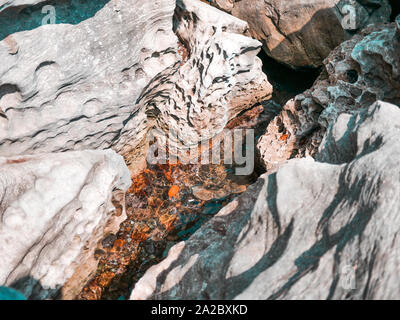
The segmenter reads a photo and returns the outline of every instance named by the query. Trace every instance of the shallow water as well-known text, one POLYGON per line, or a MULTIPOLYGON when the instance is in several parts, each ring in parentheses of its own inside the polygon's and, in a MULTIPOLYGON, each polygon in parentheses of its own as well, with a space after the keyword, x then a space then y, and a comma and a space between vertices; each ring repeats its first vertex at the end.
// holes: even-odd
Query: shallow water
MULTIPOLYGON (((146 169, 138 175, 132 177, 133 183, 126 195, 126 205, 127 219, 121 224, 119 232, 115 235, 107 235, 102 242, 102 250, 97 250, 96 255, 99 260, 99 266, 96 274, 83 289, 78 298, 91 300, 98 299, 127 299, 134 285, 149 267, 161 261, 174 244, 187 239, 209 219, 236 196, 246 190, 247 186, 255 182, 258 176, 257 171, 247 176, 235 175, 236 165, 224 165, 222 160, 217 164, 203 165, 199 163, 191 164, 164 164, 148 165, 146 169)), ((277 110, 266 110, 260 105, 239 116, 227 126, 228 129, 253 128, 259 125, 263 125, 276 114, 277 110)), ((221 147, 221 159, 223 159, 223 144, 221 147)))
POLYGON ((232 168, 228 168, 222 165, 170 165, 150 165, 145 171, 133 178, 133 184, 126 196, 127 213, 128 217, 121 225, 119 232, 115 235, 109 235, 103 241, 103 250, 96 252, 100 261, 97 274, 83 290, 79 296, 80 299, 110 299, 127 298, 133 285, 150 266, 157 263, 166 256, 169 248, 178 242, 185 240, 197 230, 201 225, 215 214, 236 195, 246 190, 247 186, 254 182, 256 176, 237 177, 232 172, 232 168))

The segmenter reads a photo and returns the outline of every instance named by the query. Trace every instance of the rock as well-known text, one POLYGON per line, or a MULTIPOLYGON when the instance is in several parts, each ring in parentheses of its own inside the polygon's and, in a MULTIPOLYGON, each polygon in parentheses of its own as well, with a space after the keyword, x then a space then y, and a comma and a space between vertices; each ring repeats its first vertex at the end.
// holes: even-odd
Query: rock
POLYGON ((387 0, 378 1, 370 0, 365 1, 359 0, 310 0, 306 1, 300 0, 283 1, 279 0, 244 0, 240 1, 224 0, 212 0, 211 3, 217 7, 230 13, 235 16, 248 22, 250 27, 250 32, 253 37, 263 42, 266 53, 273 58, 280 62, 295 68, 306 67, 318 67, 334 48, 353 35, 355 31, 359 31, 370 23, 385 22, 389 21, 391 10, 387 0))
POLYGON ((16 10, 20 9, 24 7, 36 5, 48 1, 46 0, 0 0, 0 14, 2 14, 8 10, 16 10))
POLYGON ((276 168, 287 159, 295 158, 298 154, 297 151, 298 149, 296 144, 297 140, 295 134, 298 123, 296 120, 297 109, 296 111, 293 100, 284 106, 285 107, 278 116, 277 116, 268 124, 266 132, 259 140, 257 143, 257 148, 258 154, 261 160, 260 164, 269 172, 276 168))
POLYGON ((196 186, 192 187, 192 192, 194 196, 198 199, 203 201, 207 201, 224 198, 232 194, 239 194, 245 191, 247 186, 243 185, 238 185, 234 183, 231 184, 233 185, 227 185, 223 188, 219 189, 208 189, 204 187, 200 186, 196 186))
POLYGON ((141 1, 125 0, 97 1, 88 6, 81 1, 51 2, 56 12, 56 24, 42 25, 44 3, 38 0, 0 1, 0 19, 7 26, 1 30, 5 38, 0 44, 0 108, 4 114, 0 118, 0 155, 6 156, 74 150, 111 148, 123 155, 132 169, 138 169, 137 161, 143 160, 147 145, 147 131, 154 127, 161 132, 168 131, 167 124, 174 130, 179 125, 178 136, 182 145, 190 145, 199 139, 193 135, 204 129, 206 139, 216 134, 233 117, 244 109, 270 96, 272 89, 261 69, 261 62, 256 56, 261 46, 259 42, 245 36, 248 24, 197 0, 175 0, 141 1), (27 22, 25 12, 32 18, 27 22), (169 108, 178 105, 177 109, 169 108))
MULTIPOLYGON (((175 0, 145 1, 120 0, 101 1, 88 5, 81 1, 53 2, 59 22, 65 22, 70 24, 48 24, 29 30, 30 25, 25 26, 26 15, 16 13, 29 4, 36 4, 41 1, 2 1, 0 19, 7 20, 9 25, 28 30, 12 34, 0 43, 0 105, 8 119, 0 119, 0 155, 4 156, 88 149, 103 149, 111 147, 118 137, 126 122, 134 116, 136 123, 137 139, 130 142, 137 145, 146 126, 146 117, 138 108, 136 100, 150 80, 161 71, 177 61, 177 39, 172 30, 172 18, 175 7, 175 0)), ((41 4, 26 9, 32 18, 40 21, 44 16, 41 4)))
POLYGON ((227 12, 232 13, 232 10, 234 6, 234 0, 211 0, 210 3, 214 6, 222 10, 227 12))
POLYGON ((135 161, 144 160, 148 131, 153 128, 163 133, 175 128, 179 137, 178 147, 182 148, 218 134, 230 120, 243 110, 271 96, 272 89, 261 69, 261 60, 257 58, 261 43, 246 36, 247 23, 196 0, 168 0, 146 1, 121 0, 101 1, 87 5, 75 0, 64 1, 17 0, 0 2, 0 61, 0 196, 2 200, 0 204, 0 254, 3 260, 0 272, 0 285, 13 286, 30 299, 75 298, 95 269, 103 246, 109 247, 120 222, 125 219, 122 194, 113 189, 126 190, 130 184, 130 173, 121 157, 110 151, 90 151, 85 149, 113 149, 123 155, 134 173, 138 168, 135 161), (42 24, 44 4, 54 7, 58 24, 42 24), (195 136, 204 129, 207 136, 195 136))
POLYGON ((248 26, 246 22, 242 21, 197 0, 178 0, 174 23, 177 35, 186 48, 188 55, 187 61, 182 64, 178 64, 160 73, 149 85, 139 100, 150 120, 154 120, 154 127, 160 131, 158 138, 164 146, 163 135, 171 133, 169 143, 175 148, 184 149, 209 139, 221 132, 229 121, 242 111, 261 101, 269 99, 272 95, 272 88, 262 70, 262 64, 257 55, 261 48, 261 42, 245 36, 248 26))
POLYGON ((0 272, 0 284, 13 287, 32 299, 62 298, 71 299, 80 291, 91 272, 95 271, 97 263, 94 258, 94 252, 106 232, 116 232, 126 216, 123 210, 115 211, 111 200, 123 202, 121 197, 131 184, 130 173, 121 157, 110 150, 103 151, 81 151, 0 158, 0 215, 2 223, 0 225, 0 254, 2 261, 0 272))
POLYGON ((400 295, 398 257, 400 253, 399 226, 399 200, 400 192, 398 160, 400 156, 400 111, 397 106, 382 102, 378 102, 353 114, 342 113, 325 135, 317 160, 325 162, 317 162, 311 158, 291 160, 274 173, 264 175, 243 194, 224 208, 185 242, 180 242, 171 249, 166 259, 149 269, 136 285, 130 299, 398 299, 400 295))
POLYGON ((324 67, 321 74, 314 84, 312 88, 299 95, 284 106, 282 113, 273 120, 266 129, 266 133, 260 139, 257 147, 268 171, 272 170, 287 159, 295 157, 314 156, 317 151, 327 127, 343 112, 355 112, 359 109, 376 101, 381 100, 400 105, 400 57, 398 53, 400 49, 400 37, 396 32, 395 24, 368 27, 334 50, 324 62, 324 67), (287 135, 286 139, 282 138, 287 135))

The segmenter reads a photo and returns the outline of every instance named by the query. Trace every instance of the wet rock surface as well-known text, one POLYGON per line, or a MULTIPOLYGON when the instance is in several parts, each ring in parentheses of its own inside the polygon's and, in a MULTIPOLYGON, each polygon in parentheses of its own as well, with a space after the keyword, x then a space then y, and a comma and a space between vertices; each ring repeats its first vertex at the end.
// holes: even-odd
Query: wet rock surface
POLYGON ((398 152, 400 109, 395 105, 379 102, 354 114, 341 114, 326 134, 317 159, 324 162, 315 161, 311 158, 291 160, 274 173, 264 175, 244 193, 224 208, 185 242, 180 242, 169 251, 168 257, 159 264, 149 269, 136 285, 130 299, 390 299, 398 297, 400 293, 398 282, 398 211, 399 207, 398 152))
POLYGON ((151 166, 138 176, 133 179, 133 184, 126 196, 126 205, 127 219, 122 223, 117 235, 108 236, 97 256, 99 263, 96 275, 92 279, 84 288, 77 298, 87 300, 128 298, 134 284, 144 273, 151 266, 161 261, 171 247, 180 241, 185 240, 233 198, 238 193, 245 191, 247 186, 253 182, 255 178, 247 177, 239 181, 229 173, 224 165, 207 166, 195 165, 160 165, 151 166), (203 193, 208 197, 202 197, 191 186, 203 186, 203 193))

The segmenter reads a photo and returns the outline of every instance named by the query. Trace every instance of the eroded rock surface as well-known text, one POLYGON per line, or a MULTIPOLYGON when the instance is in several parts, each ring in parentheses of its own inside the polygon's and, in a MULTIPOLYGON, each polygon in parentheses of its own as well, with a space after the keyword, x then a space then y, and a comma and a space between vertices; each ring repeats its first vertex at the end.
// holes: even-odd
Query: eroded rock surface
POLYGON ((378 101, 370 107, 359 111, 353 115, 347 113, 341 114, 326 134, 317 159, 324 162, 317 162, 311 158, 291 160, 274 173, 264 175, 242 195, 224 208, 189 239, 174 246, 165 260, 148 270, 132 292, 131 299, 395 299, 400 296, 398 257, 400 253, 399 236, 399 200, 400 191, 398 162, 400 149, 400 110, 397 106, 378 101))
MULTIPOLYGON (((10 35, 0 43, 0 106, 6 117, 0 118, 0 154, 4 156, 42 152, 54 152, 77 149, 103 149, 111 146, 129 118, 136 114, 138 132, 145 127, 146 116, 138 111, 136 101, 145 86, 156 74, 177 61, 176 53, 177 41, 172 29, 172 18, 175 7, 175 0, 145 1, 118 0, 109 2, 93 16, 76 25, 68 24, 44 25, 29 31, 24 31, 10 35)), ((14 24, 23 23, 16 16, 14 24)), ((57 13, 59 3, 55 0, 54 5, 57 13)))
POLYGON ((365 1, 361 0, 354 1, 350 0, 293 0, 289 1, 273 0, 244 0, 240 1, 226 0, 211 0, 212 4, 249 23, 251 35, 263 42, 266 53, 278 61, 293 67, 318 67, 334 48, 353 35, 355 31, 359 31, 370 23, 385 22, 389 21, 391 10, 387 0, 378 1, 372 0, 365 1))
MULTIPOLYGON (((272 88, 262 70, 262 64, 257 55, 261 48, 261 43, 245 35, 248 28, 247 23, 199 1, 187 0, 178 0, 174 23, 177 35, 185 47, 188 53, 187 61, 175 65, 158 74, 146 89, 139 100, 151 120, 155 122, 154 127, 160 130, 161 134, 171 133, 170 143, 179 149, 188 147, 209 139, 221 132, 229 121, 239 113, 259 102, 270 98, 272 94, 272 88)), ((128 132, 127 137, 133 135, 128 132)), ((131 130, 128 123, 127 128, 131 130)), ((128 139, 123 135, 123 139, 128 139)))
POLYGON ((7 10, 20 8, 26 6, 30 6, 45 2, 46 0, 0 0, 0 13, 3 13, 7 10))
POLYGON ((347 112, 357 112, 358 109, 375 101, 381 100, 400 105, 400 28, 394 23, 390 24, 369 27, 335 49, 324 62, 324 67, 322 73, 311 88, 287 103, 281 114, 274 119, 267 128, 265 135, 259 140, 258 149, 268 171, 272 170, 287 159, 295 157, 313 156, 317 151, 327 127, 333 122, 340 113, 347 112))
POLYGON ((59 297, 72 299, 79 290, 96 267, 93 254, 97 244, 108 231, 117 232, 120 223, 125 218, 123 210, 116 211, 111 200, 123 202, 123 194, 131 185, 130 173, 121 156, 110 150, 103 151, 82 151, 4 158, 0 158, 0 215, 2 223, 0 225, 0 254, 2 261, 0 271, 0 284, 18 288, 27 298, 40 299, 59 297))
POLYGON ((7 20, 6 34, 9 30, 20 31, 7 36, 0 45, 0 155, 6 156, 72 150, 112 148, 125 156, 129 164, 143 157, 147 130, 154 126, 161 131, 176 130, 180 145, 194 144, 194 133, 204 130, 206 139, 218 133, 232 117, 244 109, 270 96, 272 89, 261 69, 261 62, 256 56, 261 46, 259 42, 245 36, 247 23, 196 0, 171 0, 149 1, 113 0, 100 2, 95 6, 82 6, 81 2, 73 0, 67 2, 54 0, 44 3, 37 1, 7 1, 1 6, 0 17, 7 20), (32 26, 44 16, 41 10, 44 4, 54 5, 56 16, 63 24, 32 26), (25 26, 21 10, 29 10, 35 21, 25 26), (13 25, 23 26, 14 30, 13 25))

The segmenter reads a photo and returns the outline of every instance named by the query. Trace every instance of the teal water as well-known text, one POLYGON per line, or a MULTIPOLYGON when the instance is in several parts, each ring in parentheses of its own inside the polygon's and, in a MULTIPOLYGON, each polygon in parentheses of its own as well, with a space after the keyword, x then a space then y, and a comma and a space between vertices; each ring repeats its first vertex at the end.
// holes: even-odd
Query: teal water
POLYGON ((75 25, 94 16, 97 12, 103 8, 110 0, 98 0, 94 1, 80 0, 52 0, 34 6, 30 6, 26 8, 12 8, 4 10, 0 15, 0 41, 9 35, 17 32, 31 30, 35 29, 45 24, 53 23, 58 24, 71 24, 75 25))
POLYGON ((26 300, 25 296, 23 295, 19 292, 13 289, 6 287, 0 286, 0 300, 26 300))

